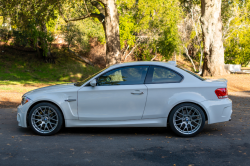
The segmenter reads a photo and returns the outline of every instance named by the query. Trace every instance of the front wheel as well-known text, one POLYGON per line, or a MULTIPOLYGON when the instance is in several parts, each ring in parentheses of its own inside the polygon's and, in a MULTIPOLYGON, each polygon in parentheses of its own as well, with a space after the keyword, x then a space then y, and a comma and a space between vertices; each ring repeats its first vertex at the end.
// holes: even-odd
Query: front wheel
POLYGON ((194 104, 190 103, 184 103, 182 104, 181 104, 176 107, 171 111, 169 119, 169 124, 173 132, 175 132, 177 135, 185 137, 191 137, 197 135, 203 128, 205 124, 205 116, 203 110, 198 106, 194 104))
POLYGON ((28 120, 31 127, 34 132, 40 135, 45 136, 52 135, 58 132, 61 128, 63 123, 63 119, 61 111, 54 105, 50 103, 44 102, 42 103, 40 103, 34 106, 29 114, 28 120))

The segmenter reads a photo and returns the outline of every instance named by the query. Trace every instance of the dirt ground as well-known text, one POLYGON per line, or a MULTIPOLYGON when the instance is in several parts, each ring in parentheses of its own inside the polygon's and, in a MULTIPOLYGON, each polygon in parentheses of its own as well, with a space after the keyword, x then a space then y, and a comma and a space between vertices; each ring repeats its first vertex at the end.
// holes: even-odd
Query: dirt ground
MULTIPOLYGON (((20 104, 22 95, 27 92, 34 89, 46 86, 48 85, 40 85, 38 84, 34 86, 24 85, 0 85, 0 108, 14 108, 18 106, 20 104)), ((227 79, 228 81, 228 93, 246 91, 250 91, 250 75, 246 74, 230 74, 232 75, 228 75, 219 77, 212 77, 212 79, 223 78, 227 79)))

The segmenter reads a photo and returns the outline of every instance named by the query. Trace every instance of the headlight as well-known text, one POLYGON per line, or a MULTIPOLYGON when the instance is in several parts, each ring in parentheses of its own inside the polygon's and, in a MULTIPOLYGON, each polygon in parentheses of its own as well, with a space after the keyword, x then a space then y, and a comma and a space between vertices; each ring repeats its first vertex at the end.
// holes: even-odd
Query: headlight
POLYGON ((21 104, 23 105, 30 101, 32 99, 27 98, 29 97, 23 96, 22 99, 21 104))

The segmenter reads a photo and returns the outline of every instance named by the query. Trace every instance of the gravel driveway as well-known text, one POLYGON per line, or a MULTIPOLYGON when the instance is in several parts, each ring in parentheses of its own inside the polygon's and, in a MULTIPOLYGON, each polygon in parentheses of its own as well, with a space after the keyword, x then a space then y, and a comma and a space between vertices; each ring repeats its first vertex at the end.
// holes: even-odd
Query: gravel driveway
POLYGON ((244 165, 248 166, 250 159, 250 96, 250 92, 236 92, 230 93, 230 97, 233 101, 233 111, 232 121, 218 124, 206 125, 203 131, 195 137, 189 138, 183 138, 175 136, 169 129, 161 128, 79 128, 63 129, 58 135, 45 137, 34 135, 29 128, 24 129, 17 126, 16 117, 16 109, 9 108, 7 109, 0 109, 0 166, 5 165, 69 165, 98 165, 102 166, 107 165, 139 165, 143 166, 152 165, 171 165, 181 166, 196 165, 244 165))

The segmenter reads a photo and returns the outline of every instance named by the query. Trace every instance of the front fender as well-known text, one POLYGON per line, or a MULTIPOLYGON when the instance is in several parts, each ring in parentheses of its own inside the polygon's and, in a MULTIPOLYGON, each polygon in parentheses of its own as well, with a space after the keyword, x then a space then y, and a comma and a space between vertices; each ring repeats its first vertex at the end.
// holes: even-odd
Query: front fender
POLYGON ((30 107, 30 108, 37 104, 37 103, 42 102, 49 102, 53 103, 58 106, 61 110, 63 114, 65 120, 66 119, 78 119, 77 104, 77 95, 72 94, 58 93, 45 93, 47 94, 42 94, 38 96, 39 95, 33 96, 27 96, 30 97, 32 99, 33 103, 30 107), (64 101, 68 99, 69 99, 72 98, 76 99, 76 101, 70 102, 64 101))

